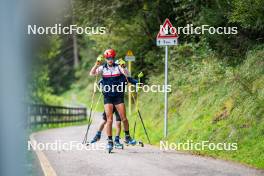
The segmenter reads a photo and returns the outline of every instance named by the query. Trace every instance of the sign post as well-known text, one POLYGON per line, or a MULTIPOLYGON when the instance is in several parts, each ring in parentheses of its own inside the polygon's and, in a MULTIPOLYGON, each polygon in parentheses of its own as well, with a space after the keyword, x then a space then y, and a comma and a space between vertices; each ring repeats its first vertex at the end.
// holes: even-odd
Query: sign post
MULTIPOLYGON (((125 59, 128 63, 128 69, 131 74, 132 71, 132 62, 135 61, 135 56, 134 56, 132 51, 130 50, 128 50, 126 54, 125 59)), ((132 112, 132 107, 131 109, 132 105, 131 103, 132 101, 131 93, 129 90, 128 95, 128 111, 130 116, 132 112)), ((128 86, 130 86, 130 83, 128 83, 128 86)), ((130 91, 130 88, 129 89, 130 91)))
POLYGON ((166 44, 165 49, 165 78, 164 83, 165 87, 164 85, 165 89, 164 88, 165 92, 164 90, 165 97, 164 108, 164 138, 166 138, 168 134, 168 113, 167 115, 168 111, 168 99, 167 92, 166 88, 167 90, 168 80, 168 47, 166 44))
POLYGON ((171 23, 168 18, 167 18, 162 26, 160 26, 160 30, 158 34, 156 39, 157 41, 157 46, 165 46, 165 70, 164 91, 164 97, 165 95, 164 102, 164 137, 165 139, 168 135, 168 94, 167 90, 168 84, 168 46, 175 45, 179 44, 178 43, 178 35, 175 27, 173 27, 171 23))

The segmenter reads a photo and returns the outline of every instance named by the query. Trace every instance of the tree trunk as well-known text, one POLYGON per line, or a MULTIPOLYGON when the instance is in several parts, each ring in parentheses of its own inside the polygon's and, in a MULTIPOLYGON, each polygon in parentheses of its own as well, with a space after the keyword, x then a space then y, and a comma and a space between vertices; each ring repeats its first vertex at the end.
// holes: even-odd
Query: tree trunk
POLYGON ((72 38, 73 36, 73 49, 74 63, 74 68, 77 68, 79 64, 78 54, 78 50, 77 37, 75 32, 74 31, 72 38))
MULTIPOLYGON (((75 31, 74 30, 72 35, 73 43, 73 50, 74 64, 74 68, 77 68, 79 65, 78 50, 77 36, 75 31)), ((71 0, 72 14, 72 24, 75 24, 74 9, 73 1, 71 0)))

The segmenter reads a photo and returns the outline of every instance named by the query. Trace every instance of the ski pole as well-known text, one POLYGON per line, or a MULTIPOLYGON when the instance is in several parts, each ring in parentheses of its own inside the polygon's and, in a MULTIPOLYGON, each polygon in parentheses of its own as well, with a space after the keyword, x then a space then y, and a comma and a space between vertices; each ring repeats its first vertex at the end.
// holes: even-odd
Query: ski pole
MULTIPOLYGON (((136 106, 137 112, 140 119, 143 127, 144 129, 145 134, 148 140, 149 144, 151 144, 148 134, 143 121, 139 108, 136 106)), ((131 94, 133 99, 134 103, 137 103, 133 94, 131 94)), ((128 82, 129 82, 128 79, 129 78, 125 75, 124 75, 127 81, 128 82)), ((139 75, 142 76, 140 75, 144 76, 143 75, 142 71, 139 75)))
MULTIPOLYGON (((90 108, 90 110, 88 119, 88 123, 86 132, 82 143, 85 144, 87 142, 87 138, 89 129, 92 122, 91 116, 92 116, 93 105, 95 93, 95 91, 93 91, 92 100, 90 108)), ((94 84, 98 84, 97 83, 98 76, 96 76, 96 80, 95 80, 94 84)))
POLYGON ((135 120, 133 130, 133 138, 135 138, 135 134, 136 126, 136 118, 135 120))
MULTIPOLYGON (((137 123, 136 119, 135 119, 133 131, 133 137, 134 139, 136 128, 136 123, 137 123)), ((139 95, 139 91, 137 94, 136 105, 136 109, 138 109, 138 103, 139 95)), ((140 83, 140 78, 143 77, 143 73, 141 71, 138 75, 139 81, 139 85, 140 83)))
POLYGON ((141 121, 142 125, 144 129, 144 131, 147 137, 149 144, 151 144, 150 140, 145 127, 141 114, 139 110, 137 111, 141 121))
MULTIPOLYGON (((88 124, 89 124, 88 128, 87 129, 86 136, 85 139, 86 137, 85 144, 87 142, 87 138, 89 129, 91 124, 92 124, 92 118, 89 118, 88 124)), ((101 98, 102 94, 101 93, 97 101, 96 105, 94 109, 96 110, 99 102, 101 98)), ((92 108, 90 112, 90 117, 92 117, 93 113, 92 108)))
POLYGON ((101 93, 97 101, 96 105, 94 109, 96 110, 100 100, 102 96, 102 95, 101 93))
MULTIPOLYGON (((139 110, 138 104, 139 100, 138 102, 139 98, 139 92, 137 92, 137 93, 136 108, 141 121, 142 125, 144 129, 144 131, 147 137, 149 144, 151 143, 148 135, 144 124, 143 119, 139 110)), ((140 83, 140 78, 143 77, 143 73, 141 71, 138 75, 139 81, 139 85, 140 83)))
MULTIPOLYGON (((145 134, 148 140, 149 144, 151 144, 147 131, 144 124, 143 119, 141 115, 140 111, 138 107, 136 107, 138 115, 142 124, 145 134)), ((133 98, 134 100, 135 103, 135 98, 133 98)), ((134 97, 133 95, 132 97, 134 97)))
MULTIPOLYGON (((141 84, 140 79, 144 76, 142 72, 141 71, 138 75, 139 82, 139 86, 141 84)), ((136 105, 137 110, 138 108, 138 99, 140 98, 137 98, 136 105)), ((139 92, 137 92, 137 97, 139 97, 139 92)))
MULTIPOLYGON (((143 119, 139 110, 138 104, 139 100, 138 102, 139 98, 139 92, 137 92, 137 97, 136 108, 141 121, 142 125, 144 129, 145 134, 146 134, 149 144, 151 143, 149 137, 147 133, 147 131, 144 124, 143 119)), ((140 83, 140 78, 143 77, 143 73, 141 71, 138 75, 139 81, 139 85, 140 83)))
MULTIPOLYGON (((89 125, 87 128, 85 140, 85 144, 87 142, 87 138, 89 129, 91 124, 92 124, 92 118, 89 118, 88 122, 88 126, 89 125)), ((96 110, 99 102, 102 96, 102 95, 101 93, 97 101, 96 105, 94 109, 96 110)), ((90 112, 90 113, 89 117, 92 117, 93 113, 92 109, 94 108, 92 108, 90 112)))

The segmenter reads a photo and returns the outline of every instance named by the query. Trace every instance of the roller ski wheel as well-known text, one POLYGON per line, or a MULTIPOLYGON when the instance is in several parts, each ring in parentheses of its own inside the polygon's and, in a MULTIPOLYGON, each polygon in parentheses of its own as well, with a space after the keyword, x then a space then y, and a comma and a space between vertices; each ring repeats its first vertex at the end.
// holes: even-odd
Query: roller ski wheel
POLYGON ((144 147, 144 143, 142 141, 138 141, 138 145, 141 145, 139 146, 144 147))
POLYGON ((120 143, 114 143, 114 147, 117 149, 122 149, 123 150, 124 149, 124 145, 120 143))
POLYGON ((113 142, 108 142, 107 146, 106 147, 107 152, 110 154, 112 152, 113 148, 113 142))

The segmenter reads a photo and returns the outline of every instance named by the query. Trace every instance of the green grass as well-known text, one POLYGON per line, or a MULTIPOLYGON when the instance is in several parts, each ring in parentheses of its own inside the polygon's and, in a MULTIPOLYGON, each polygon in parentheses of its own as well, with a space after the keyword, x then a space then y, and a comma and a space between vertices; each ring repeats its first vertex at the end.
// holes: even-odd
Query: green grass
MULTIPOLYGON (((202 63, 198 61, 193 62, 192 68, 178 69, 170 69, 170 76, 173 76, 170 82, 174 88, 169 97, 169 131, 168 142, 184 142, 191 140, 196 142, 203 141, 209 141, 215 143, 219 143, 223 142, 230 143, 238 143, 238 151, 219 151, 215 150, 191 151, 192 153, 240 162, 246 164, 259 168, 264 168, 264 153, 263 149, 264 145, 264 100, 263 96, 264 88, 263 84, 264 78, 264 49, 260 49, 249 52, 247 59, 242 65, 236 68, 230 68, 217 61, 212 58, 204 58, 202 63)), ((145 93, 141 93, 140 102, 140 108, 149 132, 151 133, 151 139, 154 144, 158 145, 163 138, 163 94, 145 93)), ((150 78, 150 84, 160 83, 164 80, 162 76, 150 78)), ((146 142, 142 128, 137 131, 137 138, 143 138, 146 142)))

